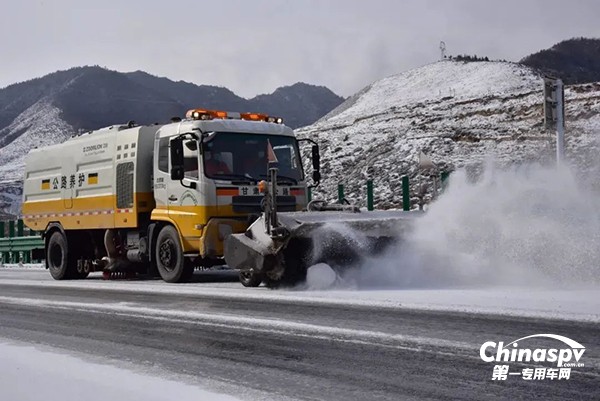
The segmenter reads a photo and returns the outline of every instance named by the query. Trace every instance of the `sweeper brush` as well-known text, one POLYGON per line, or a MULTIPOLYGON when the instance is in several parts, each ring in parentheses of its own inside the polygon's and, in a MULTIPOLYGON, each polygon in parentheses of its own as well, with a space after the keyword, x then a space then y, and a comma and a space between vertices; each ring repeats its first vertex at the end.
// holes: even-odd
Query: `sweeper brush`
MULTIPOLYGON (((292 285, 305 280, 308 267, 318 263, 326 263, 335 268, 342 268, 356 265, 362 258, 371 256, 384 252, 389 245, 400 240, 405 232, 410 229, 411 223, 418 214, 400 211, 372 211, 364 212, 353 206, 348 205, 330 204, 320 201, 309 203, 307 211, 276 213, 275 198, 268 193, 274 190, 270 187, 265 195, 265 211, 244 233, 229 235, 225 241, 225 259, 230 268, 239 269, 241 283, 246 286, 257 286, 264 282, 267 286, 292 285)), ((272 177, 270 184, 276 181, 276 177, 272 177)))

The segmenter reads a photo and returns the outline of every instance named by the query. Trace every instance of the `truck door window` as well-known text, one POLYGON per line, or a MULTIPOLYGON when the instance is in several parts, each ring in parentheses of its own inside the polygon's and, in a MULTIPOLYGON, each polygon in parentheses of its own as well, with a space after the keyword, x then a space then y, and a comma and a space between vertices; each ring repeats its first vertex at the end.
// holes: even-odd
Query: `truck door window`
POLYGON ((158 170, 167 173, 169 166, 169 139, 170 138, 166 137, 159 140, 158 163, 158 170))
POLYGON ((293 170, 297 169, 297 162, 298 158, 295 151, 295 147, 289 143, 285 145, 275 146, 273 148, 279 163, 280 168, 286 170, 286 174, 293 170))
POLYGON ((184 173, 185 177, 193 179, 198 179, 198 142, 195 140, 188 140, 184 142, 183 150, 184 148, 184 173))

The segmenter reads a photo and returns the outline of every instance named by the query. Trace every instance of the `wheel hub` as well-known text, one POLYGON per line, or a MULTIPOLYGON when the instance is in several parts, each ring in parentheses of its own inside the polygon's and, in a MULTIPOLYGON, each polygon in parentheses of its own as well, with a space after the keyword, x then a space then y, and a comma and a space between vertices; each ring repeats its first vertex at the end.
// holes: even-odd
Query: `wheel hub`
POLYGON ((58 268, 61 266, 62 262, 63 255, 62 254, 62 248, 58 245, 54 244, 51 248, 50 253, 50 259, 52 267, 54 267, 58 268))
POLYGON ((173 271, 176 262, 175 247, 171 240, 166 240, 159 246, 159 259, 162 265, 169 271, 173 271))

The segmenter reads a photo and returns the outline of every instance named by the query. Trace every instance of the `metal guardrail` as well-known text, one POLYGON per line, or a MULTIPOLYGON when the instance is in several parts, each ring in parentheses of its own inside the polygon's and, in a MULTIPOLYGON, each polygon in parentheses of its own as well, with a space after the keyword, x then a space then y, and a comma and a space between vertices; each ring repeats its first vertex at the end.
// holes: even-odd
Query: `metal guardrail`
POLYGON ((31 253, 33 249, 44 249, 44 240, 40 237, 29 236, 29 237, 0 238, 0 257, 3 263, 17 263, 21 261, 24 263, 32 263, 31 253))
POLYGON ((25 228, 22 220, 16 221, 0 221, 0 263, 20 263, 18 262, 28 263, 32 262, 32 251, 36 249, 39 250, 44 248, 44 241, 38 233, 34 231, 25 228))
POLYGON ((34 236, 36 237, 31 236, 29 237, 22 237, 4 238, 0 238, 0 252, 21 252, 30 251, 33 249, 44 248, 44 240, 40 237, 34 236))
MULTIPOLYGON (((415 201, 411 199, 409 176, 402 176, 402 207, 404 211, 410 211, 414 205, 415 201)), ((366 183, 366 194, 367 198, 366 202, 367 210, 374 210, 374 184, 373 180, 368 180, 366 183)), ((434 184, 434 191, 436 195, 442 192, 447 185, 450 172, 442 171, 439 175, 439 183, 441 184, 440 188, 436 188, 434 184)), ((346 202, 345 198, 344 185, 340 182, 337 187, 338 197, 338 203, 342 203, 346 202)), ((308 195, 308 200, 312 200, 312 195, 311 188, 309 188, 308 195)))

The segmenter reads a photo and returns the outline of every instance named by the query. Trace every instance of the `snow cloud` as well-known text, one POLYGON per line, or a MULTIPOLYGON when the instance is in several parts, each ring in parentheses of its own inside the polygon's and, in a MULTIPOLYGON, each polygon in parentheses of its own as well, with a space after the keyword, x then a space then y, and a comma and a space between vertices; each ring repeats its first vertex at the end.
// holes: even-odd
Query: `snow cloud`
POLYGON ((430 208, 424 217, 418 220, 414 231, 386 255, 365 261, 359 269, 352 270, 342 276, 347 284, 353 284, 361 288, 420 288, 487 287, 497 285, 513 285, 530 288, 559 286, 563 287, 597 286, 600 254, 600 206, 596 184, 576 177, 567 167, 559 169, 530 165, 503 170, 489 166, 482 178, 473 183, 463 171, 457 171, 451 176, 449 188, 430 208))

